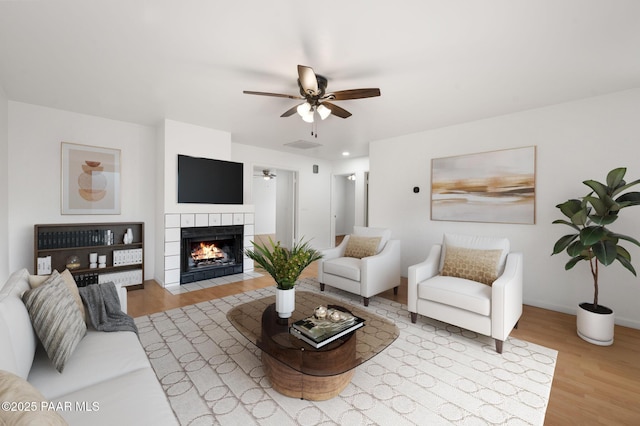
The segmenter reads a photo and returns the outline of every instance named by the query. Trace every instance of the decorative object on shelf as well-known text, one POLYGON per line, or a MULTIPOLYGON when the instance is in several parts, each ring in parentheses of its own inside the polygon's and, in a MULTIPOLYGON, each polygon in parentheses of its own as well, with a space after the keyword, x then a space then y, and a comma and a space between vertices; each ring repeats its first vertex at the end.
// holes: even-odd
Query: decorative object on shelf
POLYGON ((124 235, 123 239, 123 243, 126 244, 131 244, 133 241, 133 233, 131 228, 128 228, 124 235))
POLYGON ((50 255, 48 256, 37 257, 37 261, 36 272, 37 275, 47 275, 51 274, 51 266, 52 258, 50 255))
POLYGON ((599 265, 607 266, 617 261, 634 275, 637 273, 631 263, 631 256, 625 248, 618 244, 621 239, 640 246, 640 242, 634 238, 610 231, 607 227, 618 219, 619 213, 623 208, 640 205, 640 192, 623 192, 640 183, 640 179, 627 183, 624 179, 627 169, 622 167, 611 170, 607 175, 605 184, 591 179, 582 182, 592 190, 586 196, 576 199, 571 199, 555 206, 570 220, 560 219, 553 221, 554 224, 564 224, 570 226, 575 232, 563 236, 555 243, 552 255, 565 251, 572 258, 565 264, 565 270, 571 269, 580 261, 588 261, 594 285, 594 296, 593 303, 585 302, 580 304, 577 313, 577 333, 583 339, 596 345, 607 346, 613 344, 614 328, 614 314, 612 309, 599 304, 598 296, 599 286, 599 265))
POLYGON ((79 269, 81 265, 79 257, 76 255, 72 255, 67 258, 66 263, 65 265, 67 269, 72 270, 79 269))
POLYGON ((62 142, 61 147, 62 169, 62 214, 120 214, 120 150, 82 145, 62 142))
POLYGON ((106 266, 106 255, 100 255, 98 258, 99 262, 98 267, 101 268, 105 268, 106 266))
POLYGON ((245 254, 264 270, 272 276, 276 283, 276 310, 281 318, 289 318, 295 309, 295 288, 296 282, 303 270, 313 262, 321 258, 322 254, 316 250, 310 247, 309 242, 305 242, 301 241, 293 244, 293 248, 289 249, 282 247, 280 242, 275 243, 269 237, 269 244, 260 244, 252 241, 254 250, 246 249, 245 254))
POLYGON ((432 159, 431 196, 431 220, 535 224, 535 168, 536 146, 432 159))
POLYGON ((95 252, 93 252, 89 254, 89 258, 90 266, 88 266, 92 269, 97 268, 98 254, 95 252))

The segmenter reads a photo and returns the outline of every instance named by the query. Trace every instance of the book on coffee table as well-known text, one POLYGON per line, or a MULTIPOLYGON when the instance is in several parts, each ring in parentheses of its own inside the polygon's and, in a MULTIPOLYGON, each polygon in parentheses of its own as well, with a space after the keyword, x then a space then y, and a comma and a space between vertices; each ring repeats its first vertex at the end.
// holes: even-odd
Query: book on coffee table
POLYGON ((342 311, 330 309, 325 318, 317 318, 313 316, 297 321, 290 326, 290 333, 309 344, 315 348, 319 348, 335 340, 356 330, 364 325, 364 319, 342 311), (339 319, 334 318, 334 320, 330 319, 332 311, 337 312, 339 319))

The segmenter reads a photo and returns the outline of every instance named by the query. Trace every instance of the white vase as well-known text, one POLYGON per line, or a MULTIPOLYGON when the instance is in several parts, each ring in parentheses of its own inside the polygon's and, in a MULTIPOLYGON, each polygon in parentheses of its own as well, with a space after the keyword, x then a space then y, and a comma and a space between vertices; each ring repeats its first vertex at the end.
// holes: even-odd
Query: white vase
POLYGON ((287 318, 291 317, 292 313, 295 309, 295 288, 285 290, 276 288, 276 302, 275 307, 279 317, 282 318, 287 318))
POLYGON ((602 346, 608 346, 612 344, 614 339, 614 321, 615 319, 613 311, 609 313, 595 313, 583 308, 580 304, 576 312, 577 320, 577 333, 579 337, 590 343, 602 346))

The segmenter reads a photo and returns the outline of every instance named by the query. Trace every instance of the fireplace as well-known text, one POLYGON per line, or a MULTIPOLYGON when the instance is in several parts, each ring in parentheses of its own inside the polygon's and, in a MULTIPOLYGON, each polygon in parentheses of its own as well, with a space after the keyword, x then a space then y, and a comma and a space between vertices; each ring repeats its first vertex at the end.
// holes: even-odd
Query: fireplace
POLYGON ((184 284, 243 272, 243 225, 234 225, 232 226, 218 226, 185 228, 181 228, 181 266, 180 283, 184 284))

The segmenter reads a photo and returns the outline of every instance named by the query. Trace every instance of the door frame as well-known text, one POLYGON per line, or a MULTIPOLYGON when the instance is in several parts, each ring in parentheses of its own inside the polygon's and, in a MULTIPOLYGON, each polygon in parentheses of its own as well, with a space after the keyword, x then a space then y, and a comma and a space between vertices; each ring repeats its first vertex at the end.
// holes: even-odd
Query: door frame
MULTIPOLYGON (((299 170, 280 167, 273 165, 269 165, 262 163, 256 163, 252 165, 251 174, 252 178, 251 185, 251 193, 252 201, 254 198, 254 192, 256 189, 253 184, 253 178, 256 173, 261 173, 263 169, 268 169, 272 171, 276 174, 276 178, 279 171, 282 172, 291 173, 291 192, 289 195, 290 199, 291 215, 290 221, 287 225, 291 235, 291 241, 282 241, 283 246, 289 247, 294 243, 298 241, 299 211, 299 170)), ((276 235, 277 233, 278 216, 280 213, 276 206, 276 235)), ((279 196, 278 191, 278 185, 276 182, 276 198, 279 196)), ((254 214, 259 214, 258 211, 254 209, 254 214)))

